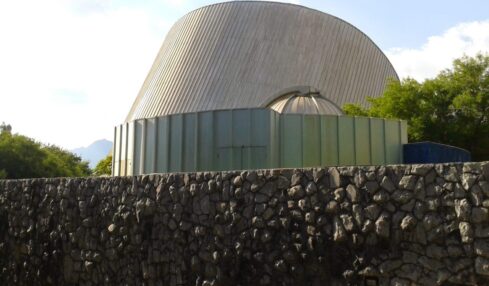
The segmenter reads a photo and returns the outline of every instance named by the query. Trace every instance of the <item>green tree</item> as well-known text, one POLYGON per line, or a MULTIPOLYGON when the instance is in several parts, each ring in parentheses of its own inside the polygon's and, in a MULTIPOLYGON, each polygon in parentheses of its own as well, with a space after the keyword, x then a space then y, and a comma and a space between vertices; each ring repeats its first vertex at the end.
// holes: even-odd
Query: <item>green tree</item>
POLYGON ((5 124, 5 122, 2 122, 2 124, 0 124, 0 133, 3 132, 11 132, 12 128, 11 125, 5 124))
POLYGON ((45 146, 25 136, 11 133, 11 127, 8 129, 0 128, 0 178, 14 179, 23 178, 55 177, 78 176, 89 176, 91 172, 87 162, 82 161, 80 157, 53 145, 45 146))
POLYGON ((98 162, 94 170, 93 174, 97 176, 107 175, 111 175, 112 169, 112 156, 110 153, 108 156, 98 162))
POLYGON ((64 150, 59 147, 52 145, 43 146, 43 150, 46 154, 43 164, 46 169, 46 177, 80 177, 89 176, 91 173, 88 162, 84 161, 78 156, 68 151, 64 150))
POLYGON ((396 81, 390 81, 382 97, 369 99, 370 107, 366 108, 353 104, 344 105, 345 114, 353 115, 403 119, 408 121, 408 133, 410 142, 423 141, 433 141, 465 148, 471 152, 474 160, 489 160, 489 55, 478 54, 474 57, 465 56, 453 62, 453 67, 442 71, 435 78, 426 80, 422 83, 410 78, 404 79, 400 82, 396 81))
POLYGON ((6 178, 21 178, 40 177, 44 175, 43 161, 47 155, 42 150, 40 144, 27 137, 20 135, 13 135, 9 132, 2 132, 0 135, 0 168, 4 171, 6 178))

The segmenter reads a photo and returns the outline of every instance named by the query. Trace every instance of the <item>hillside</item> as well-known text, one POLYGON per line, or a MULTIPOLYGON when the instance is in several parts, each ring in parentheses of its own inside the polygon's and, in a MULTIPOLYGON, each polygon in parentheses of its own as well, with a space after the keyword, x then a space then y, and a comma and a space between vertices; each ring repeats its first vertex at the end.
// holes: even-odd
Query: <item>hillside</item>
POLYGON ((84 160, 89 161, 90 168, 94 168, 99 161, 104 158, 109 154, 112 147, 112 142, 108 140, 102 139, 94 142, 86 147, 82 147, 70 150, 78 155, 84 160))

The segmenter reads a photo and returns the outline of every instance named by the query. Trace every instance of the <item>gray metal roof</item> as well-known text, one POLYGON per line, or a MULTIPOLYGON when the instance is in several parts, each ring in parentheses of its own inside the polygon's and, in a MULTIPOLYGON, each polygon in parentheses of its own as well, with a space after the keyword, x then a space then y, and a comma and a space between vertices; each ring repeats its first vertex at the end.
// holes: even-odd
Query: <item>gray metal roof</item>
POLYGON ((350 24, 338 18, 322 12, 296 5, 270 2, 237 1, 211 5, 192 11, 176 22, 167 35, 148 75, 125 121, 171 114, 224 109, 265 107, 276 99, 276 93, 292 86, 313 86, 336 107, 351 102, 366 104, 366 96, 376 97, 382 94, 389 76, 397 79, 397 74, 384 54, 366 35, 350 24))

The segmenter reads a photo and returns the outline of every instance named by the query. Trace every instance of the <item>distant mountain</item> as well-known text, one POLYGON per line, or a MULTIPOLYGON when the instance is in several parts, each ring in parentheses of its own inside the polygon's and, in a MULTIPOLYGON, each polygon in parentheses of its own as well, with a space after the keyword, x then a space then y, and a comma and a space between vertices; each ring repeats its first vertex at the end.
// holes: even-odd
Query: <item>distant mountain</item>
POLYGON ((87 147, 82 147, 71 150, 71 151, 79 156, 84 160, 88 161, 90 168, 94 168, 99 161, 104 158, 109 154, 112 147, 112 142, 104 139, 98 140, 94 142, 87 147))

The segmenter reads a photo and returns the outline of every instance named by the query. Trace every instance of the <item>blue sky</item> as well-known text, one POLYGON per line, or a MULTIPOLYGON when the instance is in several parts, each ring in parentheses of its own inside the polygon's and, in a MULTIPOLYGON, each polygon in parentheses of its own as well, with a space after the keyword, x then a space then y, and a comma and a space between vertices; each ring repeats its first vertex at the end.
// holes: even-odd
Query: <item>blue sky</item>
MULTIPOLYGON (((55 144, 69 149, 87 145, 98 139, 105 138, 112 140, 112 128, 123 121, 154 59, 167 31, 176 20, 192 10, 219 1, 165 0, 131 1, 125 0, 17 0, 13 1, 0 1, 0 120, 11 124, 16 132, 32 137, 41 142, 55 144)), ((402 78, 409 76, 421 80, 435 76, 439 71, 450 66, 452 60, 465 54, 472 55, 478 52, 489 52, 489 1, 475 0, 385 1, 348 0, 322 1, 292 0, 288 2, 313 8, 339 17, 354 25, 369 36, 387 55, 402 78)))
POLYGON ((481 0, 471 0, 467 1, 451 0, 442 1, 438 0, 421 1, 417 0, 404 1, 394 0, 389 1, 383 0, 368 1, 357 0, 355 1, 304 1, 303 3, 340 17, 353 24, 370 36, 383 50, 399 47, 406 48, 417 48, 426 42, 427 38, 434 35, 439 35, 450 28, 460 23, 489 19, 489 2, 481 0))

